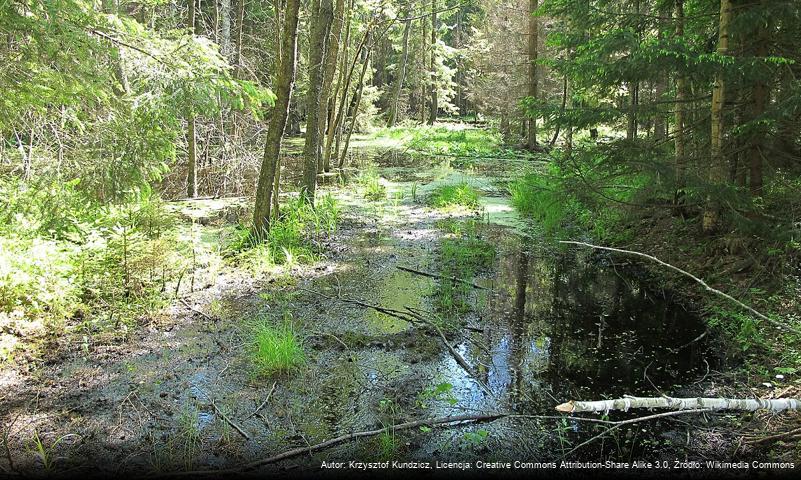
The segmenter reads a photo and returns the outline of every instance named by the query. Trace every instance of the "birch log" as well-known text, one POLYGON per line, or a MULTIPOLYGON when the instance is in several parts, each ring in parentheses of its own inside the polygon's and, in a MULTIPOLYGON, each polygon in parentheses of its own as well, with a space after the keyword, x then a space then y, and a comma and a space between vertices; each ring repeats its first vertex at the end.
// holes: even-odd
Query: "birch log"
POLYGON ((801 410, 801 401, 797 399, 739 399, 717 398, 684 398, 662 397, 639 397, 627 396, 623 398, 595 401, 570 401, 557 406, 555 410, 568 413, 591 412, 605 412, 611 410, 618 410, 627 411, 632 408, 662 408, 676 410, 699 409, 752 411, 765 409, 774 412, 786 410, 801 410))

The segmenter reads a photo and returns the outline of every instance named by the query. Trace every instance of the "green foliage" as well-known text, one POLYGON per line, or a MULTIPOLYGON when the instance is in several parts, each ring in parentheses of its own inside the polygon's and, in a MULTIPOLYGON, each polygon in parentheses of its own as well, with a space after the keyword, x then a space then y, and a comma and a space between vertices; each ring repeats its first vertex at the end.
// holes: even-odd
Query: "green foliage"
POLYGON ((459 402, 453 393, 453 385, 446 382, 444 382, 432 387, 428 387, 418 394, 417 403, 420 408, 428 408, 430 401, 439 401, 444 402, 451 406, 454 406, 459 402))
POLYGON ((377 168, 373 165, 371 165, 360 171, 357 181, 363 188, 363 195, 367 200, 376 201, 380 201, 386 199, 387 195, 386 190, 386 186, 379 174, 377 168))
POLYGON ((766 345, 766 341, 759 329, 757 327, 757 321, 750 315, 737 310, 733 310, 721 307, 714 307, 712 313, 707 319, 707 323, 710 327, 719 329, 725 334, 726 338, 733 339, 738 346, 741 354, 754 349, 763 349, 766 345))
POLYGON ((336 230, 340 215, 340 208, 332 195, 328 194, 317 199, 315 207, 311 206, 301 198, 292 199, 282 206, 280 216, 272 221, 268 232, 264 238, 254 238, 249 227, 240 226, 226 248, 229 253, 235 255, 236 259, 255 271, 263 271, 275 265, 293 265, 297 263, 310 263, 316 261, 322 253, 320 243, 323 238, 331 236, 336 230))
POLYGON ((282 322, 277 325, 265 318, 259 319, 253 329, 252 335, 253 339, 250 351, 250 358, 256 375, 264 377, 282 373, 288 373, 293 371, 305 364, 306 359, 301 340, 292 325, 289 318, 285 317, 282 322))
POLYGON ((477 190, 466 182, 452 185, 443 185, 436 188, 430 195, 428 199, 429 205, 438 208, 443 208, 453 206, 463 206, 469 208, 478 208, 479 204, 479 194, 477 190))
POLYGON ((81 318, 84 333, 100 332, 110 325, 116 327, 132 321, 143 313, 159 305, 167 284, 175 281, 185 270, 188 259, 174 227, 174 221, 157 197, 144 190, 124 204, 98 205, 77 189, 77 182, 47 183, 40 189, 15 180, 0 182, 0 188, 5 194, 0 201, 3 220, 0 230, 0 323, 10 330, 34 336, 61 330, 66 320, 81 318))

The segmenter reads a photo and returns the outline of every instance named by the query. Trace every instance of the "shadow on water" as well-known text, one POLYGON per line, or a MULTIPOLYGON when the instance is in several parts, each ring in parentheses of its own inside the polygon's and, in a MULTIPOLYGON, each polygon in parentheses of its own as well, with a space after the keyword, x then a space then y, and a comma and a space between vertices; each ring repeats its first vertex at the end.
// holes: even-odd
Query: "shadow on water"
POLYGON ((696 340, 705 330, 703 322, 674 301, 669 293, 651 288, 630 272, 624 272, 608 260, 599 260, 589 252, 573 251, 559 253, 554 256, 531 253, 522 242, 511 246, 500 259, 496 277, 492 281, 497 293, 488 300, 484 332, 473 334, 491 353, 491 362, 478 348, 468 348, 475 362, 489 365, 484 370, 485 381, 497 395, 508 395, 510 406, 528 411, 551 411, 556 401, 601 399, 626 395, 650 395, 671 394, 684 383, 692 381, 709 366, 705 363, 706 343, 696 340))

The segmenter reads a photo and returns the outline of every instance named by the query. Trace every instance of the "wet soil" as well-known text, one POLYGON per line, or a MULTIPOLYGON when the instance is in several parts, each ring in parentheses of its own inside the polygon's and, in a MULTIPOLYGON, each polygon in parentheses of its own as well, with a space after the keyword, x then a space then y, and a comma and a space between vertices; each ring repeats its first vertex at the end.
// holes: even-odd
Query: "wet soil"
MULTIPOLYGON (((233 467, 298 446, 311 445, 344 433, 380 428, 415 419, 484 412, 512 412, 524 415, 552 415, 554 405, 570 399, 608 398, 628 394, 678 393, 711 368, 709 356, 702 322, 669 293, 642 282, 635 270, 585 251, 559 249, 545 240, 510 208, 502 184, 514 174, 514 164, 457 169, 446 159, 431 159, 365 151, 359 157, 361 163, 376 162, 387 188, 386 201, 366 202, 355 183, 323 186, 345 206, 345 218, 320 263, 257 279, 242 272, 221 272, 123 343, 74 347, 66 358, 27 374, 7 368, 0 376, 0 413, 8 439, 8 455, 0 463, 7 471, 42 472, 46 462, 55 472, 158 472, 233 467), (431 296, 436 280, 399 270, 398 265, 436 273, 442 231, 441 219, 478 220, 480 236, 497 247, 494 267, 473 279, 488 290, 472 290, 469 299, 472 309, 461 321, 469 326, 448 338, 479 378, 470 377, 439 339, 424 328, 331 297, 351 298, 396 309, 434 310, 431 296), (303 335, 308 364, 295 373, 269 378, 256 378, 248 361, 249 327, 256 317, 292 318, 303 335), (436 185, 467 180, 483 193, 481 209, 438 211, 425 206, 424 198, 436 185), (35 438, 41 439, 44 454, 36 455, 35 438)), ((578 422, 522 418, 448 428, 411 430, 355 441, 264 468, 318 468, 323 460, 557 460, 598 431, 578 422)), ((588 458, 626 458, 669 448, 680 427, 667 422, 624 431, 612 441, 577 452, 588 458)))

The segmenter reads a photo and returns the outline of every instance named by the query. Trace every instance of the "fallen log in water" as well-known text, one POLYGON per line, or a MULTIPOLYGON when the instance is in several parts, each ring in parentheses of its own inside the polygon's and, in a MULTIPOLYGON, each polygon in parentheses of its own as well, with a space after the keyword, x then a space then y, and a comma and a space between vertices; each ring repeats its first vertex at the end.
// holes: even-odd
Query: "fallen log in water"
POLYGON ((801 400, 795 399, 739 399, 717 398, 684 398, 662 397, 638 397, 628 396, 623 398, 597 401, 570 401, 557 406, 555 410, 568 413, 591 412, 604 412, 612 410, 618 410, 627 411, 632 408, 662 408, 676 410, 702 409, 709 410, 734 410, 743 411, 768 410, 775 412, 786 410, 801 410, 801 400))

